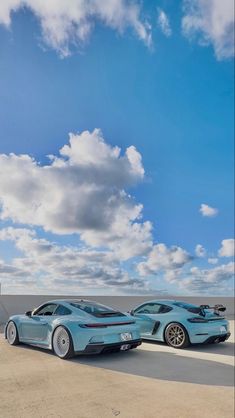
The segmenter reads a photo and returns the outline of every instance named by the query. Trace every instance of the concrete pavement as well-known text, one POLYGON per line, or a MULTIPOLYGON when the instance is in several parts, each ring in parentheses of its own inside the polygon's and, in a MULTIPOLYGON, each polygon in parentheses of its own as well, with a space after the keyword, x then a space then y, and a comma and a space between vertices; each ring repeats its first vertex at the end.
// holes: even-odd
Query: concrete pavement
POLYGON ((81 356, 69 361, 62 361, 49 352, 23 345, 10 347, 0 334, 0 418, 112 418, 116 416, 123 418, 196 418, 200 415, 209 418, 230 418, 234 417, 233 394, 233 339, 218 345, 192 347, 186 350, 174 350, 162 344, 144 343, 139 349, 128 352, 106 355, 85 357, 81 356))

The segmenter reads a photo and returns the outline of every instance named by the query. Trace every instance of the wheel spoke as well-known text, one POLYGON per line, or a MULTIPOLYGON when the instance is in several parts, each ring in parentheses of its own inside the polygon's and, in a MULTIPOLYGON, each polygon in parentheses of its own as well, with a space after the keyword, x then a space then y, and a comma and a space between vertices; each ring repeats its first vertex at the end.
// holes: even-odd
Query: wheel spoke
POLYGON ((64 357, 68 352, 70 347, 70 341, 69 336, 66 330, 62 327, 58 327, 55 331, 53 338, 53 344, 55 353, 60 357, 64 357))
POLYGON ((16 338, 16 333, 17 335, 15 324, 12 322, 10 322, 7 327, 7 339, 10 344, 13 344, 16 338))
POLYGON ((185 333, 182 327, 178 325, 171 325, 167 330, 166 337, 169 342, 169 344, 173 346, 174 347, 179 347, 184 344, 185 338, 185 333))

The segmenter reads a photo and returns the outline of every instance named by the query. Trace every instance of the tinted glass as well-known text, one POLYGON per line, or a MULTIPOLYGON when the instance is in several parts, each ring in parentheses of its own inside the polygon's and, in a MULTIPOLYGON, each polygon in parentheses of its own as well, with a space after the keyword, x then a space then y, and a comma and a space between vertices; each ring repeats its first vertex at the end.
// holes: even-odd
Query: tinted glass
POLYGON ((85 302, 79 301, 77 302, 71 302, 70 305, 91 315, 97 317, 102 317, 121 316, 126 316, 120 312, 108 307, 101 304, 94 303, 90 302, 85 302))
POLYGON ((54 315, 59 315, 64 316, 62 315, 67 315, 71 314, 71 311, 66 307, 62 305, 59 305, 56 309, 54 313, 54 315))
POLYGON ((159 312, 160 313, 162 314, 170 312, 173 308, 169 306, 165 305, 161 305, 161 308, 159 312))
POLYGON ((37 310, 32 314, 36 315, 53 315, 55 310, 57 306, 56 304, 47 304, 43 306, 37 310))
POLYGON ((144 314, 161 314, 166 313, 172 310, 172 308, 166 305, 159 304, 155 303, 148 303, 144 305, 143 305, 136 310, 135 309, 135 313, 144 314))
POLYGON ((143 305, 136 310, 135 309, 135 313, 144 314, 158 314, 160 310, 162 305, 154 303, 150 303, 143 305))

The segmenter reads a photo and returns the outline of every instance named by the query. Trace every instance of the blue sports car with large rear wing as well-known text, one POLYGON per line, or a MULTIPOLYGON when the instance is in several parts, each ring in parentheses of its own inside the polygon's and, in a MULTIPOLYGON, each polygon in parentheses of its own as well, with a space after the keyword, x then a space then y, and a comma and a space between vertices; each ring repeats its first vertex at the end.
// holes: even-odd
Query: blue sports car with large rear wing
POLYGON ((198 306, 184 302, 173 300, 153 300, 144 303, 129 312, 135 319, 140 327, 141 337, 145 339, 165 342, 170 346, 176 348, 184 348, 191 344, 201 344, 213 342, 222 342, 228 339, 230 335, 229 328, 229 321, 220 315, 227 309, 222 305, 217 305, 213 307, 206 305, 198 306))
POLYGON ((141 343, 139 327, 137 326, 133 317, 93 301, 83 300, 52 300, 23 315, 15 315, 10 317, 5 328, 5 336, 10 345, 16 345, 22 342, 31 345, 53 350, 56 355, 63 359, 71 358, 76 354, 95 354, 122 350, 124 351, 138 347, 141 343))

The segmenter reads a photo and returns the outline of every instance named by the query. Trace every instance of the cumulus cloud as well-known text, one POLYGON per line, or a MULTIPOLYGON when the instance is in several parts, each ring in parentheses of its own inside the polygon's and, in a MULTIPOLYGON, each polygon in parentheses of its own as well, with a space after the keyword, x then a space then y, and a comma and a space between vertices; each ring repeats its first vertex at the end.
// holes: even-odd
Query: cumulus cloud
POLYGON ((209 205, 205 204, 201 204, 199 211, 202 215, 202 216, 207 217, 213 217, 217 215, 218 213, 218 209, 216 208, 210 207, 209 205))
MULTIPOLYGON (((219 294, 226 293, 230 285, 232 291, 232 285, 230 282, 234 276, 234 263, 230 263, 217 266, 213 268, 201 269, 196 266, 190 266, 190 262, 194 259, 190 254, 180 247, 168 247, 164 244, 159 244, 154 246, 146 261, 139 263, 137 267, 140 276, 159 275, 163 277, 168 283, 176 285, 185 292, 194 293, 209 293, 211 292, 219 294)), ((218 263, 216 258, 207 260, 213 264, 218 263)))
POLYGON ((182 26, 183 32, 186 37, 192 38, 196 37, 201 45, 208 45, 212 43, 217 59, 222 60, 234 56, 234 0, 184 0, 184 15, 182 21, 182 26))
MULTIPOLYGON (((6 263, 4 260, 0 259, 0 280, 1 284, 3 284, 13 288, 17 288, 30 286, 32 290, 32 288, 36 285, 36 277, 33 277, 33 275, 30 270, 26 269, 24 265, 18 266, 13 263, 6 263)), ((0 239, 1 241, 1 237, 0 235, 0 239)))
MULTIPOLYGON (((79 134, 70 134, 69 143, 61 148, 58 155, 49 155, 49 164, 41 164, 28 155, 0 154, 0 219, 30 226, 30 228, 10 227, 0 230, 0 240, 12 240, 20 254, 10 262, 0 261, 0 278, 10 286, 25 288, 27 284, 32 289, 62 289, 70 288, 77 292, 97 288, 110 290, 121 289, 121 292, 146 293, 151 292, 147 276, 156 275, 170 283, 176 283, 184 289, 193 291, 221 288, 226 285, 231 277, 231 263, 210 269, 201 270, 196 267, 190 268, 190 262, 193 258, 186 250, 177 246, 167 247, 164 243, 153 245, 151 223, 142 219, 142 205, 136 202, 128 190, 144 178, 144 170, 140 153, 132 145, 123 152, 117 147, 112 147, 106 143, 100 130, 96 129, 92 132, 86 131, 79 134), (62 246, 43 238, 38 238, 32 226, 38 226, 59 235, 68 234, 78 234, 78 246, 62 246), (139 274, 130 272, 130 265, 126 271, 125 261, 133 257, 145 257, 138 260, 137 269, 139 274)), ((233 256, 234 239, 222 240, 219 257, 233 256)), ((204 216, 212 216, 217 210, 203 204, 204 216)), ((202 245, 198 244, 195 250, 198 257, 206 256, 206 252, 202 245)), ((218 259, 208 259, 208 263, 215 264, 218 259)))
POLYGON ((234 257, 234 239, 225 239, 220 243, 222 244, 220 250, 219 248, 218 255, 221 257, 234 257))
POLYGON ((138 272, 141 276, 156 275, 162 273, 167 281, 171 282, 175 281, 180 274, 184 266, 192 260, 192 258, 189 253, 180 247, 176 246, 168 247, 165 244, 161 243, 153 246, 153 247, 146 261, 139 263, 137 267, 138 272))
POLYGON ((25 277, 26 271, 26 270, 19 268, 10 264, 5 263, 3 260, 0 260, 0 277, 4 277, 12 279, 17 278, 21 279, 25 277))
POLYGON ((218 293, 221 289, 225 288, 226 289, 228 285, 229 280, 234 279, 234 263, 230 261, 230 263, 218 266, 214 268, 210 269, 200 269, 197 267, 193 267, 190 269, 190 273, 188 278, 182 280, 180 284, 181 287, 190 291, 197 292, 208 292, 213 290, 218 293))
POLYGON ((0 240, 10 240, 14 242, 21 255, 13 259, 11 264, 8 265, 0 262, 0 277, 4 278, 6 281, 14 279, 14 283, 22 284, 23 282, 32 281, 41 283, 41 288, 56 288, 57 286, 68 287, 76 289, 88 288, 115 289, 132 290, 132 292, 145 293, 148 289, 148 283, 137 277, 131 277, 121 266, 118 258, 110 251, 100 251, 89 248, 81 247, 61 246, 53 242, 37 237, 35 231, 24 228, 17 228, 10 227, 0 230, 0 240))
POLYGON ((204 247, 200 244, 198 244, 195 249, 195 253, 197 257, 205 257, 206 255, 206 251, 204 247))
MULTIPOLYGON (((8 227, 0 230, 0 240, 12 240, 20 254, 7 263, 0 259, 0 276, 5 288, 23 289, 27 291, 27 287, 36 292, 64 292, 69 290, 73 292, 81 292, 92 291, 96 288, 103 289, 104 292, 113 292, 139 294, 149 294, 153 291, 146 277, 150 275, 158 276, 167 282, 176 285, 185 292, 202 293, 207 293, 211 292, 219 294, 226 293, 230 286, 232 291, 231 281, 234 274, 234 263, 223 264, 213 268, 201 269, 195 266, 189 267, 193 258, 183 248, 174 246, 168 247, 164 244, 158 244, 154 245, 146 260, 137 264, 138 275, 127 271, 113 251, 109 250, 100 250, 79 246, 60 245, 43 238, 38 238, 33 229, 8 227)), ((207 260, 211 264, 216 264, 218 259, 212 258, 207 260)))
POLYGON ((36 17, 40 23, 43 39, 46 45, 56 50, 63 57, 70 54, 72 45, 76 47, 87 41, 96 23, 99 22, 121 34, 128 29, 132 29, 136 36, 148 46, 151 46, 151 28, 148 22, 141 18, 141 11, 140 2, 136 0, 131 1, 127 0, 110 0, 105 2, 98 0, 70 0, 69 5, 67 0, 4 0, 0 5, 0 22, 9 28, 11 22, 12 14, 23 8, 29 9, 36 17))
POLYGON ((208 258, 208 262, 209 264, 213 264, 213 265, 218 263, 218 258, 208 258))
POLYGON ((97 128, 93 132, 85 131, 80 134, 70 134, 69 143, 62 148, 59 156, 50 156, 50 163, 46 165, 41 165, 28 155, 0 154, 0 201, 2 208, 0 214, 2 220, 10 219, 14 222, 30 225, 41 226, 44 230, 53 232, 57 234, 69 234, 78 233, 86 245, 107 247, 115 251, 118 256, 123 259, 145 254, 152 246, 151 222, 142 222, 142 205, 137 203, 126 190, 143 179, 144 171, 141 160, 141 156, 133 146, 129 147, 123 156, 119 147, 111 147, 105 142, 101 132, 97 128))
POLYGON ((163 33, 166 37, 170 37, 172 33, 172 32, 168 16, 166 14, 162 9, 158 8, 158 12, 157 21, 158 25, 163 33))

